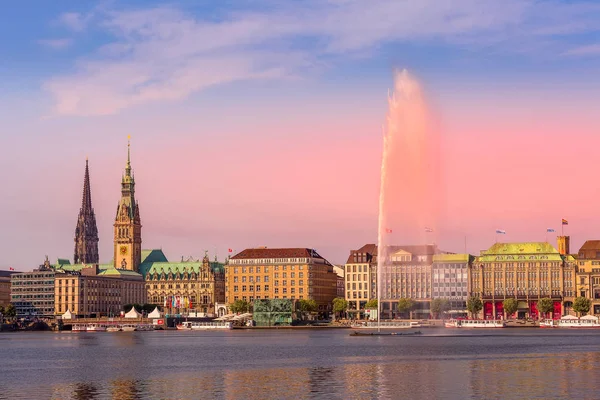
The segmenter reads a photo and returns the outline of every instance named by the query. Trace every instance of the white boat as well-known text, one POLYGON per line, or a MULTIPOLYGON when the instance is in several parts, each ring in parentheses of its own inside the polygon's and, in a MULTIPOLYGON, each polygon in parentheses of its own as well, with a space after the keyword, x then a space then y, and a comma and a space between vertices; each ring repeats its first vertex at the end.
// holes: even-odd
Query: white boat
POLYGON ((375 321, 367 321, 360 324, 352 325, 352 329, 376 329, 379 327, 381 329, 403 329, 418 328, 422 327, 421 322, 417 321, 380 321, 379 324, 375 321))
POLYGON ((154 327, 152 325, 148 324, 138 324, 136 327, 136 331, 153 331, 154 329, 154 327))
POLYGON ((450 320, 445 322, 445 327, 454 328, 502 328, 506 327, 506 322, 499 320, 450 320))
POLYGON ((126 325, 122 325, 122 331, 125 332, 131 332, 136 331, 137 326, 132 324, 124 324, 126 325))
POLYGON ((192 322, 188 321, 186 321, 176 325, 177 330, 191 330, 192 328, 192 322))
POLYGON ((206 322, 191 322, 191 330, 204 330, 225 329, 233 329, 233 323, 226 321, 210 321, 206 322))
POLYGON ((72 331, 75 332, 86 332, 87 330, 87 324, 73 324, 72 327, 72 331))
POLYGON ((91 323, 93 324, 88 324, 87 329, 88 332, 103 332, 107 330, 107 329, 106 325, 101 324, 97 324, 91 323))
MULTIPOLYGON (((592 315, 587 315, 583 317, 579 318, 571 315, 566 315, 568 316, 564 316, 559 320, 553 321, 557 328, 563 328, 586 329, 596 329, 600 328, 600 323, 599 318, 592 315)), ((548 327, 546 326, 542 326, 542 323, 540 323, 540 327, 548 327)))
POLYGON ((121 331, 121 327, 117 325, 112 325, 106 328, 107 332, 117 332, 121 331))

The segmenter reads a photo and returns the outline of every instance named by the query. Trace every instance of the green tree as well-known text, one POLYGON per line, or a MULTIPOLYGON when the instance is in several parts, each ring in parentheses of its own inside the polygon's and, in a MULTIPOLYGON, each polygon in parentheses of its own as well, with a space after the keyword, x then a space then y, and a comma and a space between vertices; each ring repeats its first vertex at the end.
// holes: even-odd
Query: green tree
POLYGON ((318 311, 318 305, 314 299, 300 299, 297 304, 298 309, 301 311, 302 319, 304 319, 305 318, 307 314, 318 311))
POLYGON ((233 302, 233 303, 229 305, 230 310, 234 313, 244 313, 249 312, 251 306, 250 305, 247 301, 238 299, 233 302))
POLYGON ((450 309, 450 302, 446 299, 440 298, 436 298, 431 301, 430 308, 432 314, 437 318, 439 318, 439 315, 444 313, 450 309))
POLYGON ((542 316, 546 317, 548 313, 552 312, 554 308, 554 304, 551 298, 543 298, 538 301, 537 306, 538 311, 542 314, 542 316))
POLYGON ((483 304, 480 298, 478 297, 469 297, 467 301, 467 310, 471 313, 473 317, 476 317, 479 312, 483 309, 483 304))
POLYGON ((377 299, 372 299, 368 301, 367 302, 365 305, 365 309, 377 309, 378 307, 378 303, 377 299))
POLYGON ((400 313, 410 312, 414 309, 415 305, 415 303, 412 299, 408 298, 400 298, 398 301, 397 308, 400 313))
POLYGON ((583 315, 587 314, 589 312, 591 305, 591 300, 587 298, 583 297, 578 297, 574 300, 573 305, 573 307, 572 307, 574 311, 583 315))
POLYGON ((5 309, 4 316, 8 319, 12 319, 16 317, 17 313, 16 314, 16 309, 13 304, 9 304, 5 309))
POLYGON ((517 311, 518 307, 518 301, 514 298, 508 298, 503 301, 503 308, 506 314, 507 319, 510 315, 512 315, 517 311))
POLYGON ((0 314, 4 315, 5 314, 5 310, 4 306, 0 305, 0 314))
POLYGON ((332 304, 333 312, 337 314, 342 313, 348 308, 348 302, 343 298, 338 297, 338 298, 333 299, 332 304))

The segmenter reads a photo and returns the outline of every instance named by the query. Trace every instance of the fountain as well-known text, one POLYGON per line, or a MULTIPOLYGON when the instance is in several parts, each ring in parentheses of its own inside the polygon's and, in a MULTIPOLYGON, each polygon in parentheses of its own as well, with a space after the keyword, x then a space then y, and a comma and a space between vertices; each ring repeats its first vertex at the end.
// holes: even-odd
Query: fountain
POLYGON ((427 232, 435 231, 439 213, 439 153, 436 148, 439 144, 436 126, 430 114, 419 82, 406 71, 402 70, 394 73, 394 90, 388 97, 388 113, 384 131, 384 135, 379 205, 377 274, 378 326, 382 309, 381 300, 383 277, 383 266, 389 256, 390 237, 407 244, 427 243, 427 232))

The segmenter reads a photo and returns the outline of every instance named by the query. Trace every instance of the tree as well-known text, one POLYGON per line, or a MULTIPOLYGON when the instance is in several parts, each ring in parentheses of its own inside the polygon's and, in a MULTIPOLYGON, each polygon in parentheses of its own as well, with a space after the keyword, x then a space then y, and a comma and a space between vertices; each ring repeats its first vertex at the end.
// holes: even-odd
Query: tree
POLYGON ((511 315, 512 315, 517 311, 518 307, 518 301, 514 298, 508 298, 503 301, 503 308, 506 314, 507 318, 511 315))
POLYGON ((316 312, 318 309, 318 305, 314 299, 300 299, 297 304, 298 308, 301 312, 303 320, 307 313, 309 313, 316 312))
POLYGON ((584 315, 588 313, 590 309, 591 305, 591 300, 587 298, 583 297, 578 297, 574 300, 572 309, 576 312, 584 315))
POLYGON ((368 301, 367 302, 365 305, 365 309, 377 309, 378 307, 378 303, 377 299, 372 299, 368 301))
POLYGON ((483 304, 480 298, 478 297, 469 297, 467 301, 467 309, 472 315, 474 318, 483 308, 483 304))
POLYGON ((250 308, 250 304, 246 301, 237 299, 233 303, 229 305, 230 310, 234 313, 244 313, 249 312, 250 308))
POLYGON ((543 298, 538 301, 537 306, 538 311, 545 317, 546 317, 548 313, 552 312, 554 309, 554 304, 551 298, 543 298))
POLYGON ((16 317, 17 313, 16 314, 16 309, 13 304, 9 304, 5 309, 5 313, 4 314, 6 318, 11 319, 16 317))
POLYGON ((4 306, 0 305, 0 314, 4 315, 5 314, 5 310, 4 306))
POLYGON ((400 313, 402 313, 409 312, 413 310, 415 306, 415 302, 412 299, 408 298, 400 298, 398 301, 397 308, 400 313))
POLYGON ((436 298, 431 301, 430 308, 432 315, 433 313, 436 318, 439 318, 439 314, 444 313, 450 309, 450 302, 446 299, 440 298, 436 298))
POLYGON ((333 307, 333 312, 337 314, 339 313, 343 313, 348 307, 348 302, 343 298, 338 297, 338 298, 333 299, 332 303, 333 307))

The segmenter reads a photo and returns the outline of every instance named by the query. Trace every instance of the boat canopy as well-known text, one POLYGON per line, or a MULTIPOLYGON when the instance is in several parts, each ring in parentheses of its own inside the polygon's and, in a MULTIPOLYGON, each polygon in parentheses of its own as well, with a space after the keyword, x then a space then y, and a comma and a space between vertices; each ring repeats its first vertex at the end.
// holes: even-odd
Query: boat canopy
POLYGON ((598 322, 596 321, 598 321, 598 317, 597 317, 593 315, 587 315, 582 317, 579 319, 584 320, 590 320, 598 322))

